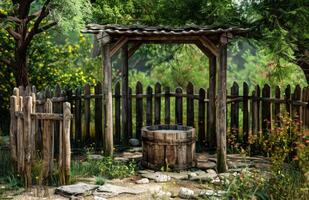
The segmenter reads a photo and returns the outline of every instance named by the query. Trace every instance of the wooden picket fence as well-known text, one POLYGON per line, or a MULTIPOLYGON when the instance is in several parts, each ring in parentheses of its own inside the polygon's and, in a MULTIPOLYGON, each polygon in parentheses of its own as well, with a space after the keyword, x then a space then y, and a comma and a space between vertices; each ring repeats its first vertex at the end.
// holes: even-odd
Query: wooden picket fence
MULTIPOLYGON (((114 104, 114 140, 115 144, 127 144, 128 139, 134 137, 140 139, 141 135, 141 127, 154 124, 181 124, 190 126, 194 126, 197 130, 198 137, 197 142, 204 148, 216 146, 215 131, 215 121, 210 120, 215 117, 215 113, 211 112, 208 90, 203 88, 195 89, 192 83, 189 83, 185 89, 180 88, 176 88, 174 93, 169 87, 163 88, 158 82, 154 87, 148 86, 145 88, 139 81, 133 91, 129 88, 128 116, 125 122, 122 116, 122 92, 118 81, 114 86, 113 92, 114 104), (123 130, 124 125, 128 127, 127 131, 123 130)), ((247 84, 243 82, 242 89, 242 94, 240 94, 240 86, 235 82, 228 92, 227 100, 228 108, 227 114, 228 118, 227 130, 236 136, 238 141, 244 145, 248 144, 250 134, 255 134, 269 130, 279 120, 278 116, 286 111, 293 119, 301 120, 303 129, 309 129, 309 114, 308 110, 309 92, 308 87, 302 89, 297 85, 293 93, 290 86, 281 91, 278 86, 271 90, 270 86, 266 84, 262 88, 257 85, 251 93, 247 84)), ((61 113, 61 103, 67 101, 71 103, 71 108, 74 118, 71 122, 71 140, 74 148, 81 148, 94 144, 97 149, 101 149, 103 144, 102 88, 102 84, 99 81, 94 87, 87 84, 74 90, 68 89, 62 89, 57 85, 54 90, 48 88, 44 91, 37 94, 38 98, 42 101, 49 97, 53 103, 55 113, 61 113)))
POLYGON ((48 98, 43 101, 37 100, 36 95, 35 88, 28 87, 26 88, 20 87, 14 89, 13 95, 10 98, 10 113, 11 117, 10 132, 10 140, 11 156, 16 170, 24 179, 26 187, 31 187, 33 178, 32 175, 32 169, 33 163, 42 161, 43 165, 42 171, 39 178, 40 184, 47 184, 50 179, 51 174, 54 167, 54 158, 57 158, 58 162, 59 178, 61 184, 65 184, 69 183, 70 173, 71 152, 70 139, 71 120, 72 116, 70 103, 66 102, 62 103, 61 113, 53 113, 53 102, 48 98), (56 146, 55 141, 58 137, 58 143, 56 146))

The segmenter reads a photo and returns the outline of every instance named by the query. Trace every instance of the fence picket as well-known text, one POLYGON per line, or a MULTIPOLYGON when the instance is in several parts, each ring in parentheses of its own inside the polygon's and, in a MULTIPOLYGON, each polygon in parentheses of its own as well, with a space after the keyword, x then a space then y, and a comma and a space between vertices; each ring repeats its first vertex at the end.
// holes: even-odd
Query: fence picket
POLYGON ((194 127, 194 87, 192 83, 190 82, 189 82, 186 89, 187 89, 187 126, 191 126, 194 127))
POLYGON ((143 87, 141 83, 142 82, 137 82, 136 87, 136 138, 140 140, 141 138, 141 131, 143 124, 143 99, 141 95, 143 94, 143 87))
MULTIPOLYGON (((274 106, 274 110, 275 122, 276 126, 280 126, 280 104, 279 102, 275 102, 274 106)), ((280 99, 281 94, 280 87, 278 86, 276 86, 275 91, 275 97, 276 99, 280 99)))
POLYGON ((270 101, 265 100, 270 98, 270 86, 267 84, 265 84, 262 91, 262 98, 264 98, 264 99, 262 102, 262 129, 264 134, 270 130, 271 130, 271 105, 270 101))
POLYGON ((115 86, 115 142, 116 144, 120 144, 121 142, 121 117, 120 119, 121 113, 121 103, 120 86, 120 82, 117 82, 115 86))
POLYGON ((85 122, 85 143, 86 145, 90 145, 91 141, 90 140, 90 85, 88 84, 87 83, 84 87, 84 104, 85 108, 84 112, 85 122))
POLYGON ((176 91, 175 109, 175 112, 176 124, 181 125, 183 124, 183 102, 181 94, 182 96, 182 90, 181 88, 177 88, 176 91))
POLYGON ((170 87, 165 87, 164 91, 165 89, 165 124, 170 124, 170 87))
POLYGON ((291 116, 291 109, 292 111, 291 107, 292 109, 291 104, 292 106, 291 101, 291 86, 289 85, 288 84, 285 90, 285 98, 286 104, 285 108, 286 106, 286 111, 288 114, 288 116, 291 116))
POLYGON ((153 90, 149 85, 147 88, 147 96, 146 111, 146 125, 148 126, 152 125, 152 94, 153 90))
POLYGON ((248 145, 249 133, 249 110, 248 106, 249 106, 248 100, 249 92, 249 87, 247 83, 245 81, 243 84, 243 139, 244 145, 248 145))
POLYGON ((155 87, 155 91, 154 108, 154 123, 155 125, 160 124, 161 118, 161 95, 160 97, 161 93, 161 87, 160 83, 156 83, 155 87))
POLYGON ((82 131, 81 108, 81 89, 78 87, 75 92, 75 143, 79 148, 82 147, 83 142, 82 139, 82 131))
MULTIPOLYGON (((103 131, 102 120, 103 116, 102 115, 103 111, 102 107, 103 103, 102 100, 102 96, 99 94, 102 94, 102 86, 101 82, 97 82, 96 86, 95 87, 95 95, 97 96, 95 99, 95 142, 96 148, 97 150, 102 149, 103 145, 103 131)), ((120 113, 119 114, 120 116, 120 113)))
POLYGON ((200 88, 199 92, 198 109, 198 141, 203 147, 206 142, 205 124, 205 105, 205 99, 206 93, 204 89, 202 88, 200 88))
MULTIPOLYGON (((231 133, 236 136, 236 137, 238 141, 240 140, 239 131, 239 105, 238 101, 235 101, 235 100, 231 102, 231 126, 231 133)), ((231 89, 231 94, 232 98, 238 97, 239 95, 239 87, 237 83, 235 81, 231 89)))
MULTIPOLYGON (((133 137, 133 129, 132 114, 132 90, 133 89, 129 88, 128 93, 128 137, 129 139, 133 137)), ((126 143, 128 142, 127 140, 126 143)))

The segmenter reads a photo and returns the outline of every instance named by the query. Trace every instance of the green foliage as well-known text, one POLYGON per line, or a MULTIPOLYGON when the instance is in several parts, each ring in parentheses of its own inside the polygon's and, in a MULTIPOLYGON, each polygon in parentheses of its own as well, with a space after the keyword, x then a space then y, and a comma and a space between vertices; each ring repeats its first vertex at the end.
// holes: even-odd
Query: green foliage
POLYGON ((72 181, 76 180, 80 177, 95 176, 99 177, 100 176, 106 178, 122 178, 134 175, 136 166, 134 162, 132 161, 128 163, 123 163, 118 161, 114 161, 112 158, 108 157, 104 157, 100 160, 96 160, 88 159, 87 160, 82 162, 80 161, 72 161, 71 172, 72 181))
POLYGON ((106 181, 107 180, 103 177, 101 176, 97 176, 99 177, 96 177, 96 181, 95 184, 98 185, 104 185, 106 181))

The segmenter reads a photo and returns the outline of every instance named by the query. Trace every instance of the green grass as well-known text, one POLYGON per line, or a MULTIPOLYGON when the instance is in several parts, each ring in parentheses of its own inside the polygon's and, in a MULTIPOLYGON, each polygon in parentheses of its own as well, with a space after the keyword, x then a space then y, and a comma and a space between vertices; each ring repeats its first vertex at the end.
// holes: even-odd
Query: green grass
POLYGON ((117 178, 124 178, 135 174, 136 165, 134 161, 127 163, 126 163, 115 161, 112 158, 108 157, 104 157, 100 160, 92 160, 88 159, 84 161, 73 160, 71 164, 71 178, 72 182, 75 182, 79 178, 86 177, 90 177, 94 176, 99 177, 106 179, 117 178))

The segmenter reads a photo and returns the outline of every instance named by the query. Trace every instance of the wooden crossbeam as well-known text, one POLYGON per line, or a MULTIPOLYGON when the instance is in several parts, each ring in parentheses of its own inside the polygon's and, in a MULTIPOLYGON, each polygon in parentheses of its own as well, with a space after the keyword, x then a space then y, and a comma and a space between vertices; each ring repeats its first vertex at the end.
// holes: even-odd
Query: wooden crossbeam
POLYGON ((217 46, 210 40, 207 37, 203 36, 199 36, 198 38, 202 45, 204 46, 211 51, 211 53, 217 57, 219 54, 219 50, 217 46))
POLYGON ((123 36, 121 37, 120 37, 116 43, 110 48, 110 56, 112 57, 119 49, 123 47, 123 45, 127 43, 128 41, 128 37, 123 36))
POLYGON ((133 43, 133 45, 128 51, 128 58, 130 58, 140 47, 143 43, 140 41, 133 43))

